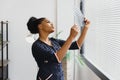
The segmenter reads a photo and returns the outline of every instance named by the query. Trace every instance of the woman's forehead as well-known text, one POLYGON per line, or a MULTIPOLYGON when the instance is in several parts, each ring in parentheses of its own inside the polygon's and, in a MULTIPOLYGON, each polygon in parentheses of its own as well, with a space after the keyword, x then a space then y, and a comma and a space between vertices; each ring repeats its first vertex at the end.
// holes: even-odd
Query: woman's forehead
POLYGON ((51 21, 49 19, 45 18, 44 21, 51 21))

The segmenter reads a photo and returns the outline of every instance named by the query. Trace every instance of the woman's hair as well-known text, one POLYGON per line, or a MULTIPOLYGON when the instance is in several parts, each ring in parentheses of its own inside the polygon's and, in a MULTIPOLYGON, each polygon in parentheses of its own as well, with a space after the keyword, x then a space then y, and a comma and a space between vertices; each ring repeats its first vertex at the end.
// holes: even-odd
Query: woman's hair
POLYGON ((45 18, 44 17, 36 19, 38 18, 35 17, 30 17, 30 18, 27 23, 28 30, 33 34, 39 33, 38 26, 38 25, 42 23, 42 22, 45 18))

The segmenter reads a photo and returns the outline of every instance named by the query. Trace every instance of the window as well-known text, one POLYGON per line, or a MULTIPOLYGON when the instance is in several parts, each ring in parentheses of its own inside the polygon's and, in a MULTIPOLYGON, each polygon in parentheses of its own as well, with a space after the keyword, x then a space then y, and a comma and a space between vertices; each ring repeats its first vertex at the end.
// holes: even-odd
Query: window
POLYGON ((84 51, 84 55, 87 60, 94 65, 97 69, 103 73, 111 80, 120 80, 119 74, 120 74, 120 40, 120 1, 118 0, 85 0, 85 14, 87 18, 91 21, 91 25, 86 38, 85 40, 84 51))

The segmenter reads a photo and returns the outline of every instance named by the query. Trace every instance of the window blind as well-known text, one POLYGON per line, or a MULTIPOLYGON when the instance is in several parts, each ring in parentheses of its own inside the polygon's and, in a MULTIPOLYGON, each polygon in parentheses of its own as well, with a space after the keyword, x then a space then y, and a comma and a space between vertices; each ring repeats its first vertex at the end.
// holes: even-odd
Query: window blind
POLYGON ((91 25, 88 31, 87 36, 85 40, 84 51, 84 55, 86 59, 87 59, 102 72, 111 80, 120 80, 120 46, 120 0, 85 0, 85 16, 91 21, 91 25))

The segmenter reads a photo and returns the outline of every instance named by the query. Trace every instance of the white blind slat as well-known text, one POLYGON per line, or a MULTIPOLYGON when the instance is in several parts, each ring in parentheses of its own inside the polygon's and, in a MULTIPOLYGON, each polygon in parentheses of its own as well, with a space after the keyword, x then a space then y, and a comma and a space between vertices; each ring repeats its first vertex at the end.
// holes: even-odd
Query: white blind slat
POLYGON ((120 75, 120 0, 85 0, 85 16, 91 21, 91 25, 86 38, 85 41, 85 54, 84 54, 87 59, 93 64, 102 72, 109 78, 112 80, 120 80, 119 73, 120 75))

